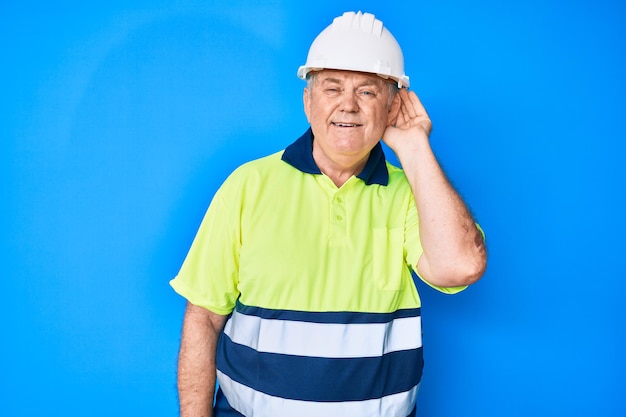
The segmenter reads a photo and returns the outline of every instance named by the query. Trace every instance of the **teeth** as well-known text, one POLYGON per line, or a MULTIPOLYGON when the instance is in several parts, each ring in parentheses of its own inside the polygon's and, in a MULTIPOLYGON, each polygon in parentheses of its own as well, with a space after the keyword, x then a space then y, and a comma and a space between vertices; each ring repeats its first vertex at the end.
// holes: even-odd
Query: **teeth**
POLYGON ((356 124, 339 123, 335 123, 335 125, 342 127, 355 127, 358 125, 356 124))

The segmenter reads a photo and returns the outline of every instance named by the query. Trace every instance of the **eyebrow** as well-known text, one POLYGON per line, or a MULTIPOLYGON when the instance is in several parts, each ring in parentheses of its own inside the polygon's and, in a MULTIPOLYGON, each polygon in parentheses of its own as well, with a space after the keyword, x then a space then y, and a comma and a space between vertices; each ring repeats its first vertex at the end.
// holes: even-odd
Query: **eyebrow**
POLYGON ((326 83, 324 82, 337 83, 341 83, 341 80, 340 80, 336 78, 329 77, 321 80, 321 82, 326 83))

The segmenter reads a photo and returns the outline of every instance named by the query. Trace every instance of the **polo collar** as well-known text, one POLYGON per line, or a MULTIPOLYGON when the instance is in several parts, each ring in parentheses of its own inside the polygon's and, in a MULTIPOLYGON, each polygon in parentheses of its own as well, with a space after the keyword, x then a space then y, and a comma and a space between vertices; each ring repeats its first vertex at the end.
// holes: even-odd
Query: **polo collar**
MULTIPOLYGON (((303 135, 285 149, 281 159, 304 173, 321 175, 321 171, 315 162, 312 154, 313 140, 313 134, 310 127, 303 135)), ((356 176, 368 185, 377 184, 387 186, 389 177, 385 157, 381 143, 379 141, 371 151, 365 166, 361 172, 356 176)))

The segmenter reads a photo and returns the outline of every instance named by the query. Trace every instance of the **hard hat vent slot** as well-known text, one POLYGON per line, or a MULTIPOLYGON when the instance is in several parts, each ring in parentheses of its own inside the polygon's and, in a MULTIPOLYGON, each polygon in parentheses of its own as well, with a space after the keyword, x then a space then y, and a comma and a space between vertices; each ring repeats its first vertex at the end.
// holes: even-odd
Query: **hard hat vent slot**
POLYGON ((358 13, 350 12, 346 12, 341 16, 334 19, 332 26, 332 31, 342 31, 359 30, 365 33, 380 37, 382 34, 383 28, 383 24, 380 20, 376 19, 374 15, 369 13, 363 13, 359 11, 358 13))

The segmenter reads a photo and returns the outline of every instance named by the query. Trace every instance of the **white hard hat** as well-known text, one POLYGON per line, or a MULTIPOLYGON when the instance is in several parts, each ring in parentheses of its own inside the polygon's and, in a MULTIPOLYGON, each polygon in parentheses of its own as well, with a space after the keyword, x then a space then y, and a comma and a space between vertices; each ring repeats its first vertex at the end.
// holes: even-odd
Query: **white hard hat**
POLYGON ((360 12, 346 12, 341 16, 335 18, 332 23, 317 36, 310 47, 305 65, 299 67, 297 75, 302 79, 306 79, 307 74, 312 71, 326 69, 349 70, 376 74, 383 78, 390 78, 398 82, 398 87, 409 87, 409 77, 404 74, 404 63, 402 51, 397 41, 393 36, 373 14, 364 13, 360 12))

